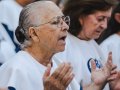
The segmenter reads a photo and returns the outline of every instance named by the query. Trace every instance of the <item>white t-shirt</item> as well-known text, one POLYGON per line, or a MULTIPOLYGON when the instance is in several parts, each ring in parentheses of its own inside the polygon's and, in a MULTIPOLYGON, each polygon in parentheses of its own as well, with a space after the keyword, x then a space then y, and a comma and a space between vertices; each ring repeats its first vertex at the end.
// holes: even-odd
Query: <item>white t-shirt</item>
POLYGON ((0 3, 0 13, 1 11, 0 16, 0 24, 5 27, 1 27, 3 28, 0 27, 0 33, 2 33, 3 36, 6 41, 10 41, 10 45, 11 43, 15 46, 14 47, 16 46, 13 44, 13 42, 18 43, 18 42, 15 36, 15 33, 14 33, 18 25, 19 17, 19 15, 23 7, 19 5, 16 1, 17 0, 2 0, 0 3), (10 33, 13 38, 11 40, 10 35, 9 36, 10 33), (8 33, 9 31, 9 34, 8 33))
POLYGON ((0 44, 0 52, 2 56, 2 59, 0 59, 0 63, 3 63, 7 61, 8 60, 10 60, 8 59, 15 55, 16 51, 15 53, 15 47, 13 43, 10 38, 1 24, 0 25, 0 35, 1 39, 0 44))
POLYGON ((2 40, 0 44, 0 51, 2 54, 4 58, 4 62, 2 59, 2 63, 6 62, 8 60, 16 54, 14 50, 13 50, 11 45, 9 44, 10 43, 4 40, 2 40))
POLYGON ((3 55, 0 49, 0 64, 2 64, 5 60, 6 62, 6 60, 3 55))
MULTIPOLYGON (((43 80, 42 80, 44 72, 45 72, 46 68, 46 67, 39 63, 28 53, 24 51, 22 51, 18 52, 15 56, 15 57, 11 58, 13 59, 3 64, 0 68, 0 87, 7 87, 11 86, 15 88, 17 90, 44 90, 43 84, 43 80)), ((71 83, 67 90, 74 90, 79 90, 79 87, 74 86, 74 88, 72 89, 73 85, 72 83, 71 83)), ((51 73, 52 72, 56 69, 57 66, 53 60, 53 65, 51 73)))
MULTIPOLYGON (((91 58, 95 59, 96 65, 98 68, 102 66, 102 62, 103 63, 105 62, 101 60, 104 60, 104 58, 100 50, 98 45, 97 44, 94 40, 87 41, 83 40, 81 40, 72 35, 68 33, 68 35, 66 39, 66 45, 65 50, 66 51, 62 52, 55 54, 56 55, 52 58, 57 58, 55 59, 66 61, 71 63, 73 67, 73 70, 75 74, 75 79, 79 82, 77 83, 84 85, 82 86, 90 84, 91 82, 91 67, 90 62, 91 58)), ((104 89, 107 90, 109 89, 104 89)))
POLYGON ((118 70, 120 70, 120 36, 116 34, 114 34, 110 36, 100 44, 100 48, 101 47, 103 52, 105 56, 106 57, 111 50, 112 52, 113 57, 112 55, 113 58, 113 63, 117 65, 118 70))
POLYGON ((7 25, 10 30, 15 31, 15 30, 18 25, 19 17, 19 15, 22 9, 22 5, 21 7, 15 0, 4 0, 0 2, 0 13, 1 11, 0 18, 0 22, 1 22, 7 25))

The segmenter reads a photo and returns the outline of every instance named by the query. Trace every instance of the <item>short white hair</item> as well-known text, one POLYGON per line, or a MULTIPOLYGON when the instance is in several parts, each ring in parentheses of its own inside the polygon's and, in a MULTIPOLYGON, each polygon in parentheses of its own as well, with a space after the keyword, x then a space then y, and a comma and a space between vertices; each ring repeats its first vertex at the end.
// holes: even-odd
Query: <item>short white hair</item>
POLYGON ((51 4, 57 7, 58 6, 54 5, 56 4, 50 1, 38 1, 33 3, 32 3, 25 6, 22 10, 20 14, 19 23, 19 25, 17 29, 16 30, 16 36, 18 40, 20 43, 21 48, 24 48, 30 45, 31 43, 28 32, 29 28, 35 26, 39 26, 43 20, 42 21, 43 15, 44 12, 45 14, 48 7, 49 9, 48 4, 51 5, 51 4), (20 33, 22 34, 24 38, 23 39, 19 37, 22 37, 18 34, 20 33))

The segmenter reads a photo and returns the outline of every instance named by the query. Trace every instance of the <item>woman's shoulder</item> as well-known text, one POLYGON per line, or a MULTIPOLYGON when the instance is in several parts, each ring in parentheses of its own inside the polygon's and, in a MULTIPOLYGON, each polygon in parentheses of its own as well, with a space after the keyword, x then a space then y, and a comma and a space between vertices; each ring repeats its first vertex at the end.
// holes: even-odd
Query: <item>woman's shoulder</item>
POLYGON ((113 45, 117 43, 120 43, 120 36, 116 35, 118 34, 114 34, 110 36, 106 39, 100 44, 101 46, 104 45, 113 45))

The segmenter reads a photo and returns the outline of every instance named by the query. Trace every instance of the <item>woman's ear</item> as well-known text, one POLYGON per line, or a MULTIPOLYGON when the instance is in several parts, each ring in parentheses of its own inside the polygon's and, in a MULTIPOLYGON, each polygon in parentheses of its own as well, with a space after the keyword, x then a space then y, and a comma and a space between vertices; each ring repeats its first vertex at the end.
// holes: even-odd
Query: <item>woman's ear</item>
POLYGON ((81 19, 79 16, 79 21, 82 26, 84 22, 83 18, 82 17, 81 19))
POLYGON ((32 27, 29 28, 29 33, 28 31, 30 38, 34 41, 39 41, 39 38, 36 31, 36 28, 32 27))
POLYGON ((119 24, 120 22, 120 13, 116 13, 115 15, 115 19, 119 24))

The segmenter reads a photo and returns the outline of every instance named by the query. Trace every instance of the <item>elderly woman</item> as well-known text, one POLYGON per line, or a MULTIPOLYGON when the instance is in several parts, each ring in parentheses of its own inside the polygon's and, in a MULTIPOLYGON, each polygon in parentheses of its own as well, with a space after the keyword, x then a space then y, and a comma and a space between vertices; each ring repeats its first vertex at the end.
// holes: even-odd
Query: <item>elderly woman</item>
MULTIPOLYGON (((106 64, 104 64, 105 60, 101 51, 99 47, 95 41, 93 40, 96 39, 97 39, 103 31, 107 28, 107 24, 109 19, 111 16, 112 9, 115 4, 115 1, 109 0, 68 0, 65 5, 63 11, 65 15, 69 15, 71 19, 70 28, 68 35, 68 36, 66 39, 66 47, 64 52, 59 53, 54 56, 54 59, 58 60, 58 64, 60 60, 66 61, 71 63, 73 67, 73 72, 75 73, 75 77, 78 83, 83 86, 83 89, 87 87, 87 86, 91 86, 91 84, 95 79, 93 80, 91 80, 91 63, 90 65, 91 60, 94 60, 96 65, 96 67, 98 70, 102 68, 101 72, 97 75, 99 76, 96 75, 96 79, 101 77, 103 77, 100 75, 105 74, 102 76, 106 76, 106 78, 110 77, 110 73, 106 72, 105 68, 106 66, 106 64)), ((105 90, 108 90, 109 87, 107 86, 106 85, 105 90)), ((114 68, 114 66, 110 68, 114 68)), ((111 79, 115 78, 117 77, 114 77, 111 79)), ((92 90, 96 90, 95 88, 92 90)), ((111 55, 111 54, 112 53, 108 54, 111 55)), ((107 83, 107 79, 106 80, 107 83)), ((103 89, 103 87, 101 88, 103 89)))
MULTIPOLYGON (((75 79, 73 79, 74 75, 72 71, 72 67, 71 67, 70 63, 64 63, 60 64, 57 68, 56 60, 52 61, 52 57, 55 53, 62 52, 65 48, 65 40, 67 33, 68 28, 69 30, 69 24, 70 20, 68 16, 64 16, 60 9, 53 3, 49 1, 39 1, 25 6, 20 15, 19 24, 19 25, 16 30, 16 36, 21 45, 21 46, 23 50, 17 53, 12 59, 1 66, 0 71, 0 87, 11 87, 17 90, 80 90, 80 86, 79 85, 75 79)), ((106 75, 105 78, 103 73, 100 73, 104 76, 97 79, 96 80, 96 75, 98 75, 100 71, 95 70, 96 66, 94 60, 92 63, 92 70, 91 68, 92 74, 92 79, 94 79, 99 83, 92 83, 92 86, 91 86, 85 90, 101 90, 101 84, 103 85, 106 78, 106 75), (100 84, 99 82, 100 79, 100 84)), ((109 60, 109 61, 105 70, 109 72, 112 68, 111 67, 111 57, 110 55, 109 60)))
MULTIPOLYGON (((19 21, 19 25, 16 30, 16 36, 23 50, 22 50, 16 54, 13 58, 4 64, 0 67, 0 88, 8 87, 12 87, 16 89, 17 90, 68 90, 66 89, 73 90, 79 90, 79 85, 78 87, 74 85, 74 89, 72 85, 68 86, 69 84, 72 80, 74 76, 71 66, 69 63, 63 63, 57 68, 56 64, 54 62, 53 63, 51 58, 55 53, 63 51, 65 47, 65 39, 67 34, 67 30, 69 29, 68 23, 69 25, 69 17, 65 17, 61 11, 53 2, 47 1, 39 1, 28 5, 24 7, 20 15, 19 21)), ((70 84, 74 83, 74 81, 70 84)))

